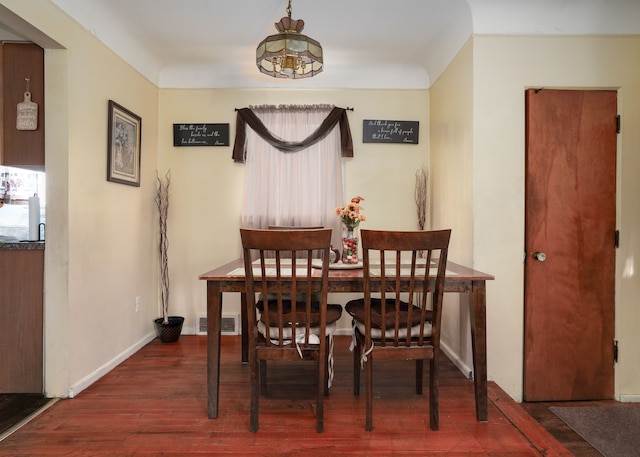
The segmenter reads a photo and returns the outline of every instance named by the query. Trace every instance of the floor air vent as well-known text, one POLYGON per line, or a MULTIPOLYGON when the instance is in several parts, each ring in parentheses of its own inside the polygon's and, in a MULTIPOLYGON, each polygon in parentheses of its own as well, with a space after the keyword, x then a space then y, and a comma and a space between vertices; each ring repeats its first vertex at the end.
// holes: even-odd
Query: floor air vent
MULTIPOLYGON (((239 315, 223 315, 221 323, 221 335, 239 335, 239 315)), ((198 314, 196 320, 197 324, 196 333, 198 335, 207 335, 207 318, 206 314, 198 314)))

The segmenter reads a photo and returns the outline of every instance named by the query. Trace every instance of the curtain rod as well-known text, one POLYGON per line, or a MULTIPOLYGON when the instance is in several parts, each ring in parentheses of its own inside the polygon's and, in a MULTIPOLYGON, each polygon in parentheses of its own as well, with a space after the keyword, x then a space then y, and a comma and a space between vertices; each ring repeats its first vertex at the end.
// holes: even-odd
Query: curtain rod
MULTIPOLYGON (((345 110, 350 111, 354 111, 354 108, 350 107, 346 107, 345 110)), ((234 112, 235 110, 236 112, 240 110, 239 108, 234 108, 234 112)))

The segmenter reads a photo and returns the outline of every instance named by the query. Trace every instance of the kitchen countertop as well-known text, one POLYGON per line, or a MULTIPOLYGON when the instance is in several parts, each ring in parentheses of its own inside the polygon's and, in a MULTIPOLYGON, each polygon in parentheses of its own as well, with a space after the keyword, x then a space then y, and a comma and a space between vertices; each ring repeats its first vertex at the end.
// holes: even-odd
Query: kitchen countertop
POLYGON ((14 242, 0 242, 0 251, 13 251, 38 250, 45 250, 45 241, 36 241, 14 242))

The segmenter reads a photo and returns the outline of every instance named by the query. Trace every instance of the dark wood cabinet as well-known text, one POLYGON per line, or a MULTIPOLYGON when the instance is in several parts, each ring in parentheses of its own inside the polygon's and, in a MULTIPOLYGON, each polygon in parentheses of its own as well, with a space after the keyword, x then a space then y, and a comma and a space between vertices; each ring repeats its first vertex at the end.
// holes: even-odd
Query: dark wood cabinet
POLYGON ((43 311, 44 249, 32 250, 0 250, 0 393, 43 393, 43 311))
POLYGON ((44 171, 45 156, 44 135, 44 50, 33 43, 4 42, 0 49, 0 117, 2 121, 0 125, 0 164, 7 166, 15 166, 44 171), (37 128, 33 130, 18 130, 17 125, 17 109, 19 104, 24 102, 27 89, 27 78, 29 78, 29 91, 31 95, 30 100, 37 105, 37 128))

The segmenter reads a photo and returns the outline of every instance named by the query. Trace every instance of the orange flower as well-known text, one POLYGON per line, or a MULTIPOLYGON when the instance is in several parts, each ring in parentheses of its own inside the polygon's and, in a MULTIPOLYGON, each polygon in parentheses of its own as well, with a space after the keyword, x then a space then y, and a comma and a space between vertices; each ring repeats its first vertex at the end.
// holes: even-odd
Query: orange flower
POLYGON ((337 207, 335 210, 336 215, 340 217, 341 221, 347 226, 352 228, 358 225, 361 221, 365 221, 366 217, 359 212, 364 209, 359 203, 365 199, 360 196, 356 196, 349 202, 343 207, 337 207))

